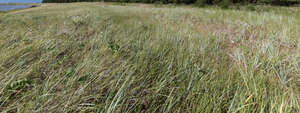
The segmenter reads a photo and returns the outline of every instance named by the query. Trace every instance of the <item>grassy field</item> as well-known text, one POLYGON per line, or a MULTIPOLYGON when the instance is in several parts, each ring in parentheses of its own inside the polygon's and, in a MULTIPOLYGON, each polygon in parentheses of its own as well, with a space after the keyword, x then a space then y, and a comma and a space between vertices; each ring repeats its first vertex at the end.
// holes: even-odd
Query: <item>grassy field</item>
POLYGON ((67 113, 78 112, 105 112, 109 113, 122 112, 185 113, 189 112, 200 113, 223 113, 227 112, 240 113, 263 113, 267 112, 278 113, 300 113, 299 99, 300 93, 300 8, 296 7, 244 6, 238 8, 225 10, 215 7, 199 8, 188 6, 132 4, 92 3, 73 3, 71 4, 44 4, 39 7, 0 13, 0 112, 18 112, 22 113, 39 112, 67 113))

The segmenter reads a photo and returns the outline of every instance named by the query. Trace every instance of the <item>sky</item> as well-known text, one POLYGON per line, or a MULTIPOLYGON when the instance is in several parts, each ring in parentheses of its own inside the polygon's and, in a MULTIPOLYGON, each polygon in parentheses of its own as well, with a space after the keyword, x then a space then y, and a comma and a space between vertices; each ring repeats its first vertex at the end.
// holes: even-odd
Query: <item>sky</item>
POLYGON ((43 0, 0 0, 0 3, 39 3, 43 0))

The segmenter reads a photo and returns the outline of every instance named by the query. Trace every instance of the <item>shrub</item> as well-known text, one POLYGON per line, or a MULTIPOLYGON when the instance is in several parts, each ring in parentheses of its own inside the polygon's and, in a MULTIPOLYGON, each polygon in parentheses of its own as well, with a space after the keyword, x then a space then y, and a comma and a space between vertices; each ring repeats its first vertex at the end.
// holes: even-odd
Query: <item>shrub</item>
POLYGON ((195 4, 197 7, 205 7, 203 6, 207 5, 207 0, 197 0, 195 4))
POLYGON ((231 4, 231 1, 229 0, 222 0, 219 4, 219 6, 223 9, 228 9, 231 4))
POLYGON ((252 5, 250 5, 246 7, 246 9, 251 11, 255 11, 257 9, 252 5))

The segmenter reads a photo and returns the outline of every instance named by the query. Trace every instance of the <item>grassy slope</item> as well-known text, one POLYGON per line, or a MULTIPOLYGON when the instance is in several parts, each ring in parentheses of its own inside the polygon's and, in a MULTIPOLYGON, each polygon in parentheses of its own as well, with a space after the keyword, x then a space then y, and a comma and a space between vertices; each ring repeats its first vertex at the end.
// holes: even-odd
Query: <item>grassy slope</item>
POLYGON ((79 4, 45 4, 41 7, 4 13, 0 13, 0 112, 10 111, 17 112, 69 112, 89 111, 98 112, 197 112, 201 113, 222 112, 276 112, 280 113, 299 112, 298 98, 299 94, 297 84, 300 69, 299 65, 300 59, 300 19, 299 10, 295 9, 279 8, 266 12, 223 10, 212 8, 201 9, 188 7, 157 7, 150 5, 135 4, 128 6, 94 3, 81 3, 79 4))

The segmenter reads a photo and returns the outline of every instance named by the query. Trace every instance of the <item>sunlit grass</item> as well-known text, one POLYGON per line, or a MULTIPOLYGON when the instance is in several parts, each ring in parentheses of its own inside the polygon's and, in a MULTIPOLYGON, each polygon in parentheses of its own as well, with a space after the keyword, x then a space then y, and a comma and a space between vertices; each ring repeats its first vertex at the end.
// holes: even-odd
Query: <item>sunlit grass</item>
POLYGON ((224 10, 212 7, 204 8, 197 8, 186 6, 175 7, 138 4, 131 4, 115 5, 100 3, 76 3, 72 4, 45 4, 41 7, 3 13, 0 18, 0 112, 172 112, 196 112, 200 113, 223 112, 272 112, 287 113, 300 111, 298 100, 299 65, 300 59, 299 53, 300 19, 298 12, 287 12, 294 9, 281 8, 285 10, 260 11, 238 10, 224 10))

